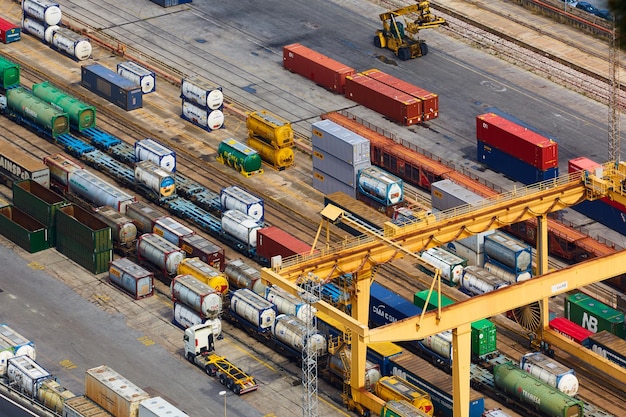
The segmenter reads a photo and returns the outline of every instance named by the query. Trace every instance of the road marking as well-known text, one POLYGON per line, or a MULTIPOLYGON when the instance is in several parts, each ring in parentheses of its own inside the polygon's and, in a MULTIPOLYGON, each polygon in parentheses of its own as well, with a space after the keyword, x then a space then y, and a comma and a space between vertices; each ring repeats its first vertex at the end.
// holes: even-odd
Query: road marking
POLYGON ((60 361, 60 365, 65 369, 67 370, 76 369, 77 367, 71 360, 68 359, 60 361))
POLYGON ((248 351, 240 347, 232 341, 226 338, 222 339, 227 342, 237 349, 251 357, 258 362, 275 372, 277 372, 277 370, 268 363, 259 358, 248 351))
POLYGON ((148 337, 149 336, 142 336, 137 339, 138 340, 145 346, 150 346, 155 345, 156 342, 148 337))
POLYGON ((45 268, 45 267, 37 262, 32 262, 27 265, 32 269, 37 270, 44 270, 45 268))

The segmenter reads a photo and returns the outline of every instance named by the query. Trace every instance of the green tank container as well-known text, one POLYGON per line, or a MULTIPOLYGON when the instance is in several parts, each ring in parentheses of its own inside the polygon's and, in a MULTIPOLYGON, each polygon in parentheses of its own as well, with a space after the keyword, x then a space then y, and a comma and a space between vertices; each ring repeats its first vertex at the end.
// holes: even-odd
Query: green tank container
POLYGON ((507 362, 494 367, 494 384, 500 389, 524 403, 528 404, 548 416, 559 417, 583 417, 584 403, 576 398, 571 397, 548 385, 521 369, 511 362, 507 362))
POLYGON ((67 113, 70 119, 70 127, 80 132, 88 128, 95 127, 96 123, 96 108, 83 102, 76 98, 53 86, 47 81, 32 85, 33 94, 37 97, 47 102, 57 106, 67 113))
POLYGON ((235 168, 243 174, 246 175, 260 171, 262 163, 261 158, 257 151, 231 138, 221 142, 218 148, 218 160, 223 163, 235 168))
POLYGON ((8 108, 18 114, 26 120, 31 122, 54 138, 62 134, 69 132, 69 118, 67 114, 33 95, 28 91, 22 87, 18 87, 7 90, 7 104, 8 108))
POLYGON ((569 320, 595 333, 606 330, 621 338, 626 338, 626 333, 624 319, 624 314, 614 309, 587 295, 580 293, 576 293, 566 297, 564 307, 565 317, 569 320))
POLYGON ((1 56, 0 57, 0 88, 7 89, 19 86, 20 82, 20 66, 17 64, 1 56))

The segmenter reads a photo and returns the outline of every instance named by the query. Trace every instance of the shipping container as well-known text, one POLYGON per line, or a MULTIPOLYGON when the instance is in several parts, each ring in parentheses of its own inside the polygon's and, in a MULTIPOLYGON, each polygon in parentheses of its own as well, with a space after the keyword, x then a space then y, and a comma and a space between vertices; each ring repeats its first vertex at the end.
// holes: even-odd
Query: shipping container
POLYGON ((34 95, 47 102, 57 106, 67 113, 70 119, 70 124, 71 128, 80 132, 86 129, 96 127, 96 110, 95 106, 89 105, 55 87, 47 81, 41 83, 33 84, 32 89, 34 95))
POLYGON ((109 267, 109 265, 113 258, 113 250, 104 250, 100 252, 90 252, 85 250, 81 244, 70 236, 64 234, 58 233, 56 241, 56 250, 87 270, 95 275, 107 272, 109 267))
POLYGON ((0 56, 0 89, 8 89, 20 86, 20 65, 4 57, 0 56))
POLYGON ((269 260, 274 256, 279 255, 284 258, 300 254, 309 254, 311 251, 311 246, 281 229, 275 226, 272 226, 257 230, 257 254, 269 260))
POLYGON ((121 258, 111 262, 109 269, 109 282, 120 288, 132 296, 135 300, 154 295, 154 274, 133 262, 127 258, 121 258))
POLYGON ((125 78, 119 75, 115 72, 99 64, 81 65, 81 85, 92 92, 127 111, 133 110, 142 107, 142 92, 140 86, 125 78))
POLYGON ((192 0, 149 0, 152 2, 163 7, 170 7, 188 3, 192 3, 192 0))
POLYGON ((104 222, 99 219, 93 214, 73 204, 58 208, 56 215, 56 223, 58 235, 62 235, 67 238, 75 241, 88 253, 96 253, 113 249, 111 228, 104 222))
POLYGON ((132 219, 140 233, 152 233, 153 227, 156 221, 160 218, 167 216, 167 213, 164 212, 157 209, 150 204, 138 201, 127 206, 126 213, 127 216, 132 219))
POLYGON ((180 246, 187 254, 187 258, 196 258, 217 270, 223 271, 225 267, 225 249, 198 234, 192 234, 181 238, 180 242, 180 246))
POLYGON ((188 415, 161 397, 154 397, 149 399, 144 400, 139 404, 138 417, 189 417, 188 415))
POLYGON ((370 144, 369 140, 329 120, 323 120, 312 124, 312 146, 329 154, 350 165, 356 165, 370 161, 370 144))
POLYGON ((313 168, 313 173, 312 184, 315 189, 325 195, 341 192, 353 198, 356 198, 357 191, 355 186, 348 185, 335 178, 330 174, 313 168))
POLYGON ((348 66, 297 43, 283 46, 283 66, 290 71, 305 77, 327 89, 341 94, 345 94, 345 82, 347 76, 355 74, 356 70, 348 66))
POLYGON ((71 204, 61 196, 32 180, 24 180, 13 183, 13 201, 15 206, 48 228, 48 235, 50 246, 54 246, 56 239, 56 211, 60 208, 71 204))
POLYGON ((372 69, 362 72, 362 74, 381 82, 418 99, 422 101, 422 105, 423 113, 422 122, 424 122, 438 117, 439 106, 438 108, 439 100, 438 95, 400 79, 377 69, 372 69))
POLYGON ((588 347, 594 352, 608 360, 615 363, 624 368, 626 368, 626 340, 615 335, 607 330, 604 330, 589 336, 589 340, 588 347))
POLYGON ((31 398, 36 398, 39 387, 46 380, 56 378, 52 375, 40 365, 28 356, 17 356, 7 360, 7 373, 9 384, 31 398))
POLYGON ((626 337, 626 332, 624 326, 624 314, 583 293, 576 293, 565 297, 564 314, 566 318, 595 333, 606 330, 622 338, 626 337))
POLYGON ((63 408, 63 417, 114 417, 113 415, 85 396, 76 396, 65 401, 63 408))
POLYGON ((535 168, 539 171, 547 171, 554 168, 558 168, 558 144, 551 140, 523 126, 519 125, 493 113, 488 113, 477 116, 476 123, 477 140, 491 147, 499 150, 535 168))
MULTIPOLYGON (((477 251, 465 246, 458 241, 454 242, 450 242, 445 245, 445 249, 466 260, 468 266, 482 266, 484 263, 484 251, 478 252, 477 251)), ((484 235, 482 241, 484 244, 484 235)))
POLYGON ((373 282, 370 289, 370 309, 369 320, 376 327, 396 322, 406 318, 416 316, 422 313, 422 309, 413 304, 412 302, 397 294, 389 290, 376 282, 373 282))
POLYGON ((403 125, 408 126, 421 123, 423 112, 422 101, 412 96, 364 75, 357 74, 346 77, 346 97, 403 125))
POLYGON ((19 26, 12 23, 7 20, 0 17, 0 42, 7 44, 13 42, 21 40, 21 30, 19 26))
POLYGON ((477 156, 478 162, 483 164, 497 172, 501 173, 513 180, 521 182, 525 184, 532 184, 548 180, 554 179, 558 177, 558 167, 550 168, 546 170, 541 170, 523 161, 479 140, 477 143, 477 156))
POLYGON ((110 412, 116 417, 137 417, 138 413, 139 403, 144 400, 150 398, 149 394, 106 365, 102 365, 87 370, 85 374, 85 392, 88 398, 89 398, 105 409, 110 412))
POLYGON ((196 257, 192 258, 187 257, 179 263, 177 271, 179 275, 190 275, 199 281, 218 291, 220 294, 226 294, 229 288, 228 278, 223 273, 207 264, 196 257))
POLYGON ((156 91, 156 76, 155 72, 144 67, 132 61, 117 63, 117 73, 123 77, 140 86, 143 94, 148 94, 156 91))
POLYGON ((65 192, 69 190, 69 179, 73 171, 82 170, 83 166, 79 164, 63 154, 59 153, 44 157, 43 160, 44 164, 49 167, 51 185, 55 184, 55 187, 65 192))
POLYGON ((528 244, 498 231, 486 236, 484 240, 484 250, 486 257, 485 262, 492 262, 512 269, 513 274, 530 271, 532 266, 532 248, 528 244))
POLYGON ((589 343, 588 337, 595 333, 563 317, 557 317, 549 321, 549 328, 581 345, 588 347, 589 343))
POLYGON ((462 206, 470 206, 468 209, 484 207, 485 202, 485 198, 448 179, 447 179, 431 183, 431 198, 432 208, 442 211, 453 209, 462 206))
POLYGON ((314 169, 325 173, 331 173, 334 178, 343 183, 352 187, 356 188, 358 182, 357 178, 359 171, 371 167, 371 164, 369 160, 353 164, 344 161, 336 157, 331 153, 324 151, 317 147, 313 146, 313 152, 312 161, 314 169))
POLYGON ((50 247, 48 232, 46 226, 14 206, 0 207, 0 233, 11 241, 30 253, 35 253, 50 247))

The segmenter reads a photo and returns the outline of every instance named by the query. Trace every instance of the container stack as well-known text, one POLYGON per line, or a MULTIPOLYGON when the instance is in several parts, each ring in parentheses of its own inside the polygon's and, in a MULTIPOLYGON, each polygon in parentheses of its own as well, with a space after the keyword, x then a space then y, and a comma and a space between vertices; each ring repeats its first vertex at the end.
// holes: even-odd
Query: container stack
POLYGON ((209 132, 224 127, 224 115, 223 111, 224 103, 222 88, 209 81, 196 76, 181 79, 181 94, 182 104, 181 117, 184 119, 209 132))
POLYGON ((184 329, 194 325, 208 322, 212 322, 215 334, 213 336, 218 337, 221 332, 221 323, 219 316, 222 311, 222 295, 214 288, 202 282, 192 275, 181 274, 172 279, 170 287, 172 300, 174 305, 173 310, 173 323, 179 327, 184 329))
POLYGON ((603 331, 607 331, 617 336, 622 339, 626 338, 625 314, 583 293, 575 293, 565 297, 564 308, 564 316, 569 320, 595 333, 603 331))
POLYGON ((38 38, 44 43, 51 44, 54 32, 58 29, 62 18, 62 14, 60 6, 57 2, 46 0, 24 0, 22 3, 22 9, 23 13, 22 20, 22 31, 38 38))
POLYGON ((143 94, 148 94, 156 91, 156 76, 155 72, 144 67, 132 61, 120 63, 117 64, 117 73, 127 79, 140 86, 143 94))
POLYGON ((368 140, 357 134, 329 120, 324 120, 312 124, 313 168, 313 187, 324 194, 331 194, 340 191, 356 199, 357 187, 357 175, 360 170, 371 166, 370 157, 370 144, 368 140))
MULTIPOLYGON (((453 209, 466 211, 482 207, 484 203, 484 198, 450 180, 443 180, 432 183, 431 188, 431 201, 433 212, 451 210, 453 209)), ((471 266, 482 266, 484 263, 484 237, 494 232, 489 230, 447 244, 445 248, 458 256, 467 260, 467 264, 471 266)))
POLYGON ((526 184, 532 184, 558 177, 558 144, 550 139, 539 134, 524 126, 519 125, 493 113, 487 113, 476 117, 477 150, 478 160, 490 168, 502 173, 513 179, 526 184))
POLYGON ((494 275, 504 279, 512 284, 532 278, 532 248, 527 244, 499 231, 495 232, 484 237, 484 263, 483 267, 494 275))
POLYGON ((263 160, 271 165, 278 170, 282 170, 292 165, 295 161, 293 149, 294 143, 294 135, 290 122, 264 110, 259 112, 253 112, 248 115, 246 123, 248 131, 248 139, 247 144, 258 152, 263 160))
POLYGON ((109 69, 99 64, 81 65, 81 85, 90 91, 104 98, 108 101, 118 106, 127 111, 137 109, 143 106, 142 96, 143 94, 140 86, 109 69))

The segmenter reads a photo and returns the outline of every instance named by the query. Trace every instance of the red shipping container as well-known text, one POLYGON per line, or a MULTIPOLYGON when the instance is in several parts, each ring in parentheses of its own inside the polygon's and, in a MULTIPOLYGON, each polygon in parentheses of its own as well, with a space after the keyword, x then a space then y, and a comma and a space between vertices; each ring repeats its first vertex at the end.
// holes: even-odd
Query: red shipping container
POLYGON ((346 77, 346 97, 385 116, 395 121, 407 126, 422 122, 422 101, 405 93, 369 77, 361 74, 357 74, 346 77))
POLYGON ((257 254, 269 260, 274 256, 279 255, 284 258, 300 254, 308 254, 311 250, 311 246, 279 228, 274 226, 271 226, 257 230, 257 254))
POLYGON ((423 113, 422 122, 439 117, 438 116, 438 95, 428 91, 422 88, 383 72, 377 69, 371 69, 361 73, 365 75, 421 100, 423 113))
POLYGON ((514 157, 536 168, 541 171, 545 171, 551 168, 558 167, 558 144, 551 140, 524 127, 510 121, 493 113, 489 113, 477 116, 476 123, 477 139, 514 157))
POLYGON ((600 166, 600 164, 588 158, 584 157, 578 157, 568 161, 568 173, 572 173, 583 170, 589 171, 593 171, 595 168, 600 166))
POLYGON ((200 235, 192 234, 181 238, 181 247, 186 253, 188 258, 198 257, 201 261, 218 270, 223 272, 225 267, 225 250, 221 247, 217 245, 200 235))
POLYGON ((303 76, 328 89, 344 95, 345 87, 345 80, 346 76, 356 73, 355 69, 351 68, 320 53, 296 43, 289 45, 283 47, 283 64, 286 69, 303 76))
POLYGON ((20 27, 0 17, 0 42, 7 44, 15 41, 19 41, 21 36, 21 31, 20 27))
POLYGON ((589 336, 594 333, 585 328, 565 318, 561 317, 553 318, 549 323, 549 327, 553 330, 569 338, 579 344, 583 344, 589 336))

